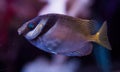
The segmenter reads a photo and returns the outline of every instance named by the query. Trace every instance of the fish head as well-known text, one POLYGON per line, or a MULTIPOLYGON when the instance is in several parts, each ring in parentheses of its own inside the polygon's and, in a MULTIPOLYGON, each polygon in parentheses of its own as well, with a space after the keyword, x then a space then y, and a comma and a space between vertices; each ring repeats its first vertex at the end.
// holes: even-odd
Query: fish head
POLYGON ((48 21, 49 18, 45 16, 39 16, 25 23, 18 29, 18 33, 19 35, 23 35, 26 39, 31 40, 37 37, 42 31, 45 26, 47 21, 48 21))

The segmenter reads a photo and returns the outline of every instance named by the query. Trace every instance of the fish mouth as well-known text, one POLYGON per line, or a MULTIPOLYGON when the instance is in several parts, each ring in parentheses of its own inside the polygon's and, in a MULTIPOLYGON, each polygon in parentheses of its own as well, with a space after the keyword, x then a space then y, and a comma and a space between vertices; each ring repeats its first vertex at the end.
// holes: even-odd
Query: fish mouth
POLYGON ((17 31, 18 35, 24 35, 25 33, 25 28, 23 28, 23 26, 19 28, 18 29, 17 31))
POLYGON ((21 36, 22 32, 19 28, 17 31, 19 36, 20 34, 21 36))
POLYGON ((18 35, 22 35, 22 32, 20 27, 17 31, 18 33, 18 35))
POLYGON ((18 33, 18 35, 22 35, 26 29, 27 27, 28 22, 25 23, 21 26, 19 27, 17 31, 18 33))

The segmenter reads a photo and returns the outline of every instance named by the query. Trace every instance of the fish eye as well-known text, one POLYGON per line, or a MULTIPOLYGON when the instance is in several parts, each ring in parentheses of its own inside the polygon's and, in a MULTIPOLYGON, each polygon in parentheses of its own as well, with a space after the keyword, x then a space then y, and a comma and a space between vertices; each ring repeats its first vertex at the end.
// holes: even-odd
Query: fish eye
POLYGON ((28 26, 29 29, 34 29, 35 26, 34 23, 29 23, 28 26))

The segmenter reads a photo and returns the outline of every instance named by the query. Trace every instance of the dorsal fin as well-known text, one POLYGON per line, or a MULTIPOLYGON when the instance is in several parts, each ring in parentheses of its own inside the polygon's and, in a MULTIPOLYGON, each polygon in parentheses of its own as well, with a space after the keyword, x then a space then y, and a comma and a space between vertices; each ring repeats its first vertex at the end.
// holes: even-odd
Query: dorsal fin
POLYGON ((97 26, 96 28, 97 24, 96 26, 97 22, 93 20, 87 20, 81 19, 79 22, 81 26, 80 29, 83 34, 87 36, 95 34, 97 31, 97 26))

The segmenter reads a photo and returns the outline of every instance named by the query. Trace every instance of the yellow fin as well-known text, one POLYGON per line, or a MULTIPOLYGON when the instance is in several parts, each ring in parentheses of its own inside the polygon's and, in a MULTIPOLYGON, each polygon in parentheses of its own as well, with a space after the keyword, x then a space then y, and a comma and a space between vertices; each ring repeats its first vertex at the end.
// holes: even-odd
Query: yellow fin
POLYGON ((109 42, 107 34, 107 22, 105 21, 100 29, 96 34, 91 36, 90 39, 92 41, 97 43, 110 50, 112 50, 112 49, 109 42))

